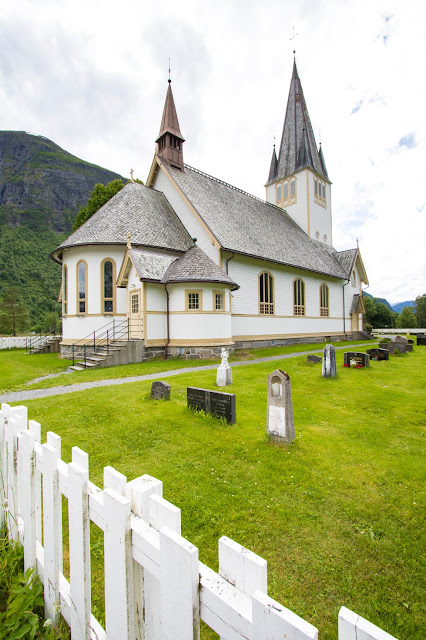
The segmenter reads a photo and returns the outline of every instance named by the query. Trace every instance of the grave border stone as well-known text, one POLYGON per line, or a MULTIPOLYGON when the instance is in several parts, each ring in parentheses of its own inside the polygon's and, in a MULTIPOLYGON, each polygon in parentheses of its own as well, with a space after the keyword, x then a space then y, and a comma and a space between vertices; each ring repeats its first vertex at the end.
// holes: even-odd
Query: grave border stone
POLYGON ((203 411, 216 417, 225 419, 227 423, 233 425, 236 421, 236 398, 235 394, 194 387, 187 387, 187 406, 195 411, 203 411))

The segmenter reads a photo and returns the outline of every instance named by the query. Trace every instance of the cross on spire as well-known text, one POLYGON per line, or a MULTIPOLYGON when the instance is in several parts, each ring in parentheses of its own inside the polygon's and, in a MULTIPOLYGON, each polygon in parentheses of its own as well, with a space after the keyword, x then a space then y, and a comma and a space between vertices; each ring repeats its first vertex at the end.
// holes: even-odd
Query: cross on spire
POLYGON ((170 62, 170 58, 169 56, 169 60, 168 75, 169 73, 168 81, 169 85, 171 82, 171 73, 170 62))
POLYGON ((295 58, 296 47, 295 49, 295 39, 298 34, 296 32, 295 34, 295 29, 293 25, 292 32, 293 30, 293 35, 290 39, 292 42, 293 40, 293 54, 295 58))
POLYGON ((134 182, 133 173, 134 175, 134 170, 132 169, 130 170, 131 182, 134 182))

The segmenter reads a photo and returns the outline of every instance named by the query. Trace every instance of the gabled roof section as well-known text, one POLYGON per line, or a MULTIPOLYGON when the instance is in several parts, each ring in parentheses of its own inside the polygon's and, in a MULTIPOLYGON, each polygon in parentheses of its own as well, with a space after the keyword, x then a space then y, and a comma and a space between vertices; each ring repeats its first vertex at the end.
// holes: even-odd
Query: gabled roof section
POLYGON ((230 286, 232 290, 239 289, 239 285, 232 281, 232 279, 209 258, 197 245, 193 245, 184 255, 174 261, 167 270, 162 279, 162 283, 195 282, 199 282, 225 284, 230 286))
POLYGON ((328 174, 324 171, 325 163, 323 158, 321 162, 314 135, 295 61, 294 62, 293 70, 283 130, 278 160, 278 168, 275 180, 280 180, 308 167, 329 181, 328 174))
POLYGON ((172 208, 163 193, 147 187, 138 183, 129 182, 53 252, 52 257, 59 261, 58 255, 61 249, 82 245, 105 244, 114 244, 127 245, 127 234, 130 233, 132 245, 160 248, 181 252, 186 251, 192 244, 192 239, 172 208))
POLYGON ((167 132, 171 133, 184 141, 184 139, 181 133, 171 86, 171 81, 169 80, 168 88, 167 92, 160 129, 156 142, 160 139, 163 134, 167 132))
POLYGON ((359 249, 358 247, 354 249, 348 250, 334 253, 335 257, 344 270, 346 274, 346 278, 350 278, 353 269, 355 265, 357 266, 362 283, 363 282, 368 285, 368 278, 366 272, 359 249))
POLYGON ((327 251, 327 246, 310 238, 292 219, 284 210, 268 203, 215 178, 186 165, 184 173, 161 163, 161 169, 167 172, 177 187, 184 195, 205 225, 216 239, 223 250, 267 260, 339 278, 346 278, 346 273, 334 256, 333 251, 327 251))
POLYGON ((131 249, 129 252, 139 278, 143 281, 161 281, 161 280, 169 266, 177 259, 176 255, 149 251, 141 249, 131 249))
POLYGON ((350 312, 351 314, 356 313, 364 313, 365 311, 365 307, 364 305, 362 296, 359 295, 361 294, 354 294, 352 301, 350 312))

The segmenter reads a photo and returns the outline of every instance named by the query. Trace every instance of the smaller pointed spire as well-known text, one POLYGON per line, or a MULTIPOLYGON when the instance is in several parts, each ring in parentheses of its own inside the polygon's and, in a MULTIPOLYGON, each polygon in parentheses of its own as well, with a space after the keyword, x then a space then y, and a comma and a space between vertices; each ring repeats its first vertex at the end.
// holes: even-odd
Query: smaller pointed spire
POLYGON ((273 146, 273 151, 270 168, 267 184, 271 183, 271 182, 275 181, 277 175, 278 165, 278 160, 277 158, 275 144, 273 146))
POLYGON ((319 151, 319 157, 321 165, 323 175, 328 179, 329 179, 327 170, 326 166, 322 149, 322 145, 320 142, 319 151))

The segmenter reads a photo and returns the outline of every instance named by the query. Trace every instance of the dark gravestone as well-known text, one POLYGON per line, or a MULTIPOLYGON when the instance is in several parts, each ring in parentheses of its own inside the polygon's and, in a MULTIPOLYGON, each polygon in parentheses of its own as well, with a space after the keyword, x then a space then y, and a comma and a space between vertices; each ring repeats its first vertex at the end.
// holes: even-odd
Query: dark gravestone
POLYGON ((170 399, 170 395, 171 387, 170 385, 162 381, 156 381, 152 383, 151 392, 151 398, 159 400, 161 399, 168 400, 170 399))
POLYGON ((322 357, 315 355, 308 355, 307 357, 307 361, 310 362, 317 363, 321 363, 322 361, 322 357))
POLYGON ((333 378, 337 376, 336 363, 335 350, 334 346, 330 345, 326 345, 323 351, 322 373, 322 377, 328 377, 333 378))
POLYGON ((407 340, 408 344, 414 345, 414 341, 413 339, 409 339, 407 340))
POLYGON ((425 346, 426 344, 426 336, 418 334, 417 337, 417 346, 421 345, 425 346))
POLYGON ((395 349, 398 349, 401 354, 405 354, 406 352, 407 343, 405 343, 401 341, 390 341, 392 342, 380 343, 379 342, 379 347, 387 349, 391 355, 394 354, 395 349))
POLYGON ((203 411, 219 418, 223 418, 230 424, 235 424, 236 420, 236 398, 235 394, 213 391, 199 388, 187 387, 187 406, 197 411, 203 411))
POLYGON ((359 368, 370 367, 370 357, 367 353, 357 352, 344 352, 344 366, 349 367, 359 368))
POLYGON ((370 359, 375 360, 389 360, 389 351, 386 349, 376 348, 372 348, 374 349, 367 349, 366 352, 370 357, 370 359))
POLYGON ((409 341, 406 345, 405 343, 405 348, 406 352, 412 352, 413 350, 413 344, 409 344, 411 343, 409 341))

